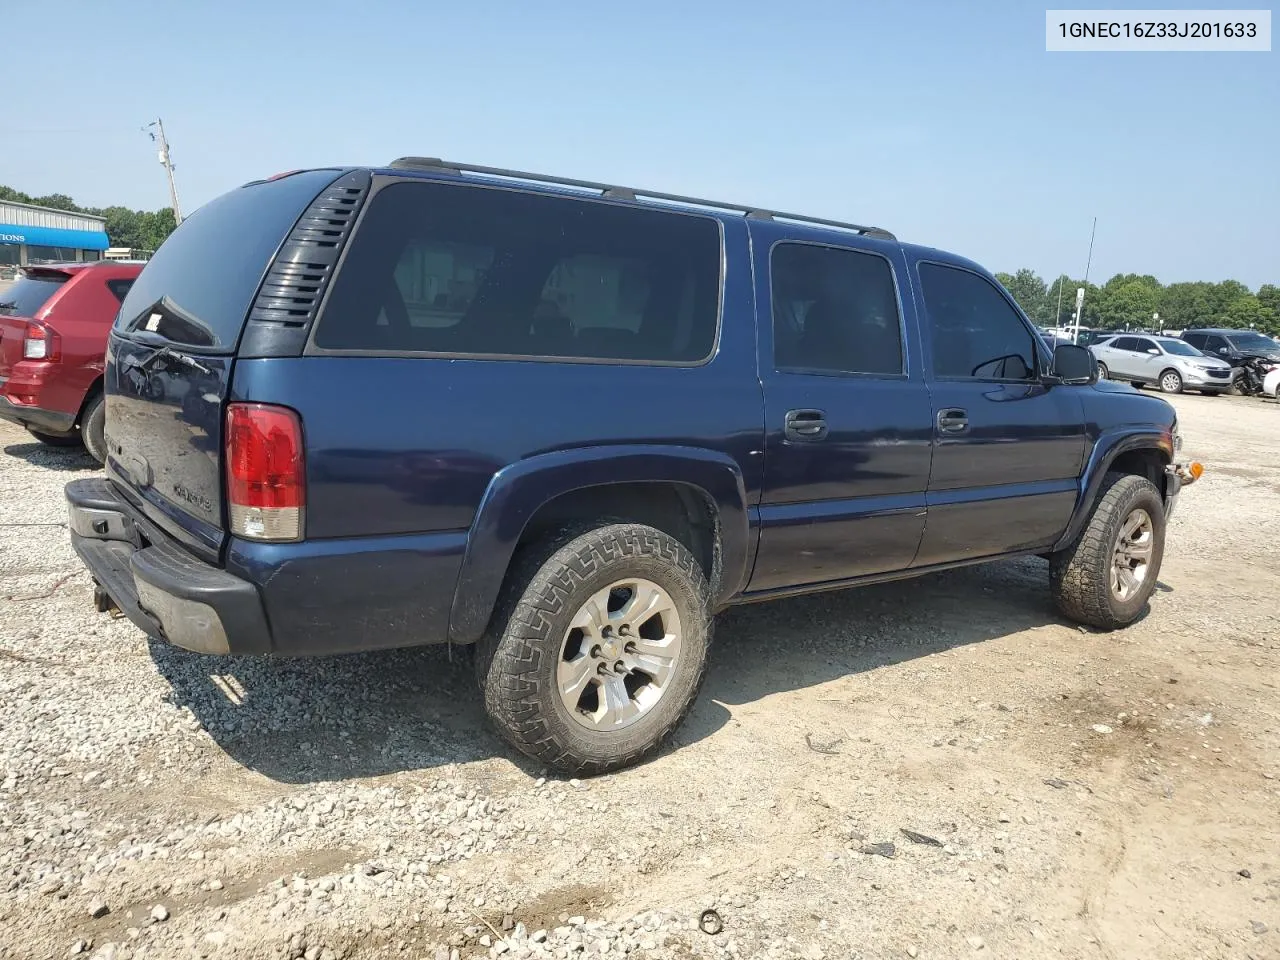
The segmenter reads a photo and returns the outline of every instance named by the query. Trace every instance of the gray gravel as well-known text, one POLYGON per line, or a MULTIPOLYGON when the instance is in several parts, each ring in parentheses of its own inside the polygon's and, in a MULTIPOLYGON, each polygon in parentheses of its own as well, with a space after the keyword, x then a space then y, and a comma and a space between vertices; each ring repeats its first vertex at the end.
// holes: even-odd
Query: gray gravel
POLYGON ((1124 634, 1098 636, 1061 622, 1049 609, 1043 561, 1032 560, 731 612, 721 618, 708 688, 673 747, 644 767, 592 781, 564 780, 511 755, 484 727, 465 650, 434 648, 305 662, 200 657, 148 642, 130 623, 93 613, 88 580, 67 544, 60 487, 95 470, 83 453, 44 448, 0 423, 0 938, 0 956, 308 958, 761 957, 1155 956, 1200 958, 1276 948, 1275 932, 1258 917, 1276 904, 1280 736, 1276 673, 1280 547, 1256 530, 1280 505, 1280 487, 1266 467, 1280 452, 1280 406, 1245 400, 1179 398, 1190 453, 1209 459, 1210 475, 1183 497, 1153 613, 1124 634), (698 928, 702 911, 716 909, 724 930, 712 937, 698 928), (1228 796, 1231 810, 1206 820, 1191 813, 1228 796), (1168 845, 1175 845, 1183 874, 1170 880, 1168 845))

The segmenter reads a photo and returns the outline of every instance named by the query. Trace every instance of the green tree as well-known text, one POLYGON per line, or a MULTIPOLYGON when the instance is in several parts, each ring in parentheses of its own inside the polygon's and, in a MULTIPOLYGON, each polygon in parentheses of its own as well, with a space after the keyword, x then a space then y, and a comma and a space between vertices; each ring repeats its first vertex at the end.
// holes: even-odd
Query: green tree
POLYGON ((1014 275, 1000 273, 995 275, 1000 283, 1006 288, 1029 318, 1035 323, 1043 325, 1052 322, 1052 311, 1046 300, 1048 289, 1045 281, 1029 268, 1022 268, 1014 275))
POLYGON ((75 203, 71 197, 61 194, 53 194, 45 196, 38 197, 31 201, 36 205, 73 212, 86 212, 79 208, 75 203))
POLYGON ((1259 289, 1256 295, 1257 299, 1269 310, 1279 323, 1280 321, 1280 286, 1272 284, 1263 284, 1259 289))
POLYGON ((1183 282, 1171 284, 1163 289, 1160 295, 1158 309, 1162 323, 1166 328, 1175 330, 1207 325, 1214 313, 1213 283, 1202 282, 1183 282))
POLYGON ((1162 287, 1154 277, 1148 275, 1116 274, 1103 287, 1099 299, 1098 309, 1101 326, 1107 329, 1114 329, 1135 327, 1144 328, 1153 325, 1153 315, 1157 313, 1162 287))
POLYGON ((1071 324, 1074 318, 1077 288, 1083 286, 1085 290, 1084 311, 1080 321, 1082 326, 1097 327, 1099 322, 1098 315, 1099 288, 1091 283, 1072 279, 1064 274, 1050 283, 1045 296, 1045 313, 1050 318, 1048 325, 1066 326, 1071 324), (1061 309, 1059 313, 1059 291, 1061 291, 1061 309))
POLYGON ((1221 326, 1243 329, 1254 328, 1266 333, 1275 321, 1275 314, 1250 292, 1230 302, 1221 315, 1221 326))

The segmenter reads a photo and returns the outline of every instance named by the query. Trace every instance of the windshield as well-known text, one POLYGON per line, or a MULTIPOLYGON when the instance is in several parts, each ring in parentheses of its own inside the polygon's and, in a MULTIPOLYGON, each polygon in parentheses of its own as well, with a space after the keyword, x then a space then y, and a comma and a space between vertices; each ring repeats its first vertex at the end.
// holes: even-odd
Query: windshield
POLYGON ((24 277, 0 293, 0 315, 11 315, 31 317, 42 308, 47 301, 69 277, 64 274, 51 275, 46 274, 40 278, 24 277))
POLYGON ((1204 355, 1199 350, 1184 341, 1175 339, 1161 339, 1157 341, 1166 353, 1174 355, 1196 357, 1204 355))
POLYGON ((1230 339, 1239 351, 1246 353, 1256 353, 1268 355, 1280 355, 1280 344, 1270 338, 1254 333, 1232 334, 1230 339))

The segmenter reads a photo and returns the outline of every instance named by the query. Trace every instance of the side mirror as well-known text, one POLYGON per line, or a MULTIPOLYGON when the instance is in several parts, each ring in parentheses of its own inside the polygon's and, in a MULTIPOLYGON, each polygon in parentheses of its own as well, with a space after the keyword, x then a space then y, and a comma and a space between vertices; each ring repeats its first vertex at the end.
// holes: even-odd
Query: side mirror
POLYGON ((1153 355, 1157 356, 1160 355, 1160 350, 1156 348, 1152 347, 1147 349, 1146 351, 1149 355, 1153 355))
POLYGON ((1223 356, 1228 356, 1229 352, 1228 348, 1224 347, 1219 347, 1217 353, 1223 356))
POLYGON ((1065 383, 1088 384, 1097 382, 1098 378, 1097 360, 1089 349, 1073 344, 1061 344, 1054 349, 1051 375, 1065 383))

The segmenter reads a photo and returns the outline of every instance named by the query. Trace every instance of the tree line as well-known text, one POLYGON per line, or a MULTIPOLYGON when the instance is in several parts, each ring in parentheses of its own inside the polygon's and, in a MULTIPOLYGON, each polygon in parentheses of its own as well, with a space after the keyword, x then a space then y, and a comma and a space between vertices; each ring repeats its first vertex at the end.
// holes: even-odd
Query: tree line
POLYGON ((176 227, 172 209, 166 208, 154 211, 132 210, 122 206, 99 208, 80 207, 71 197, 61 194, 34 197, 7 186, 0 185, 0 200, 31 204, 77 213, 103 217, 110 246, 155 251, 176 227))
POLYGON ((1048 283, 1032 270, 1024 267, 1013 274, 995 274, 1032 321, 1043 327, 1066 326, 1073 322, 1077 287, 1086 288, 1081 325, 1097 329, 1160 329, 1179 330, 1196 327, 1252 328, 1269 335, 1280 334, 1280 286, 1264 283, 1256 293, 1238 281, 1228 280, 1217 283, 1199 281, 1162 284, 1152 275, 1117 274, 1100 286, 1062 276, 1048 283))

